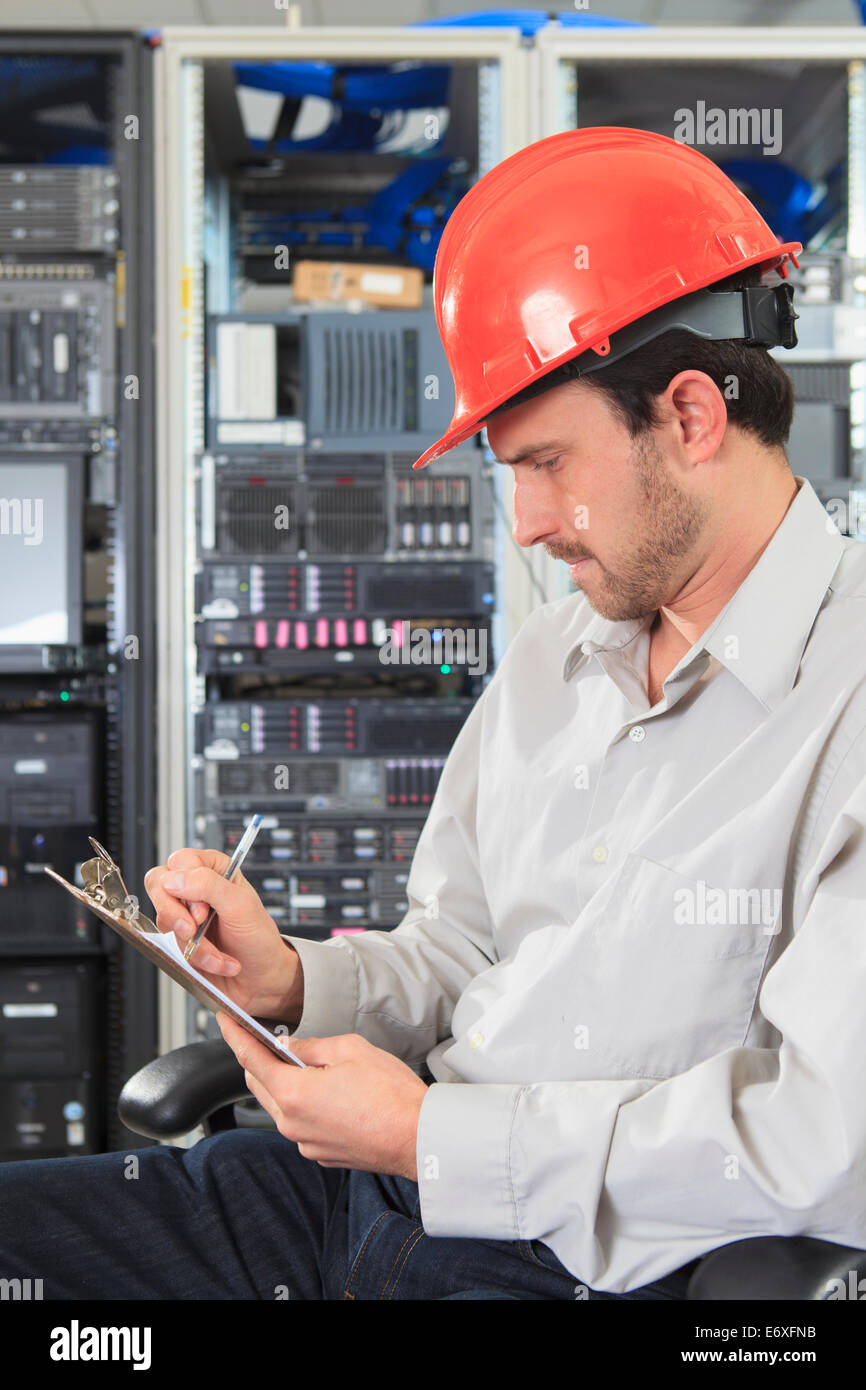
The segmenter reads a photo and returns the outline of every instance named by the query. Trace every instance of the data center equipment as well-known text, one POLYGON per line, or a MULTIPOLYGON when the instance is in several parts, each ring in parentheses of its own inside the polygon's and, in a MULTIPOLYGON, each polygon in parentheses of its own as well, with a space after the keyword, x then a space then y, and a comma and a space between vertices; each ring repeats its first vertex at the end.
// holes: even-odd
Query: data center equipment
POLYGON ((197 667, 208 695, 196 712, 192 788, 196 835, 206 846, 223 849, 235 843, 253 810, 264 812, 265 822, 244 871, 281 930, 324 940, 337 933, 396 927, 408 908, 406 887, 411 859, 450 749, 493 663, 490 623, 495 594, 492 497, 477 450, 465 450, 444 461, 440 477, 421 479, 411 473, 412 456, 357 451, 352 457, 302 451, 248 456, 206 452, 198 458, 196 483, 198 568, 195 585, 197 667), (419 666, 409 650, 419 632, 432 639, 419 666), (342 679, 346 695, 336 683, 316 694, 315 678, 330 673, 342 679), (352 678, 373 682, 361 698, 350 694, 352 678), (426 680, 423 699, 416 696, 419 674, 426 680))
POLYGON ((278 615, 313 615, 331 609, 367 626, 364 616, 385 608, 398 608, 407 615, 421 614, 433 608, 443 612, 450 606, 471 613, 482 613, 491 605, 492 566, 476 561, 437 564, 356 562, 352 563, 293 563, 238 561, 234 563, 214 563, 204 566, 198 578, 198 609, 203 619, 272 618, 279 621, 278 615))
POLYGON ((233 256, 240 276, 249 283, 280 285, 286 275, 273 253, 280 244, 295 257, 333 257, 410 265, 431 275, 443 226, 468 187, 477 119, 472 78, 460 65, 433 63, 425 56, 415 61, 344 63, 273 61, 206 64, 204 78, 209 138, 231 180, 233 256))
POLYGON ((276 805, 307 815, 324 812, 373 813, 387 806, 430 807, 445 757, 339 759, 319 757, 304 758, 281 752, 278 758, 229 760, 211 759, 204 761, 197 787, 201 806, 244 800, 263 802, 272 810, 276 805))
POLYGON ((89 836, 103 833, 99 815, 102 789, 102 722, 97 712, 0 714, 0 945, 4 951, 41 954, 49 949, 99 946, 99 923, 86 915, 71 898, 67 904, 44 872, 45 865, 77 882, 77 867, 86 855, 89 836))
POLYGON ((153 712, 153 355, 150 52, 137 35, 65 35, 59 49, 56 37, 13 32, 0 37, 0 609, 0 1158, 49 1156, 127 1146, 131 1138, 116 1113, 122 1083, 156 1051, 156 989, 150 966, 106 939, 100 924, 52 884, 46 866, 76 883, 91 834, 112 847, 137 882, 154 861, 153 712))
POLYGON ((0 166, 0 252, 33 251, 43 253, 113 251, 118 241, 118 176, 115 169, 91 165, 67 166, 37 164, 18 166, 0 166))
POLYGON ((426 440, 445 430, 454 410, 453 382, 431 310, 387 310, 217 315, 208 320, 208 447, 216 449, 272 449, 279 446, 354 452, 360 449, 422 450, 426 440))
POLYGON ((436 253, 447 218, 466 190, 465 162, 428 156, 411 164, 363 204, 344 207, 311 208, 307 205, 291 207, 292 198, 253 186, 245 188, 238 228, 239 249, 247 273, 260 280, 276 279, 273 245, 280 244, 302 256, 329 253, 397 256, 432 275, 436 253))
MULTIPOLYGON (((445 758, 371 761, 308 763, 313 785, 264 813, 261 831, 243 871, 281 931, 322 941, 345 932, 391 929, 399 923, 409 907, 406 890, 411 863, 445 758), (345 795, 327 796, 327 776, 370 777, 370 789, 344 784, 345 795), (339 807, 354 806, 352 814, 315 809, 321 799, 339 807), (389 806, 386 812, 380 809, 386 787, 389 806), (418 795, 404 789, 418 786, 418 795)), ((211 786, 196 828, 204 845, 231 853, 250 818, 247 807, 263 803, 255 784, 256 764, 222 764, 212 783, 208 767, 204 780, 211 786)), ((261 768, 262 782, 272 786, 273 764, 261 768)), ((297 776, 300 767, 293 763, 288 770, 297 776)))
POLYGON ((470 699, 440 701, 405 699, 297 699, 288 702, 220 700, 207 704, 197 717, 197 749, 206 759, 217 761, 292 753, 330 756, 447 753, 474 704, 470 699))
MULTIPOLYGON (((184 130, 189 149, 206 132, 203 204, 213 212, 203 245, 202 321, 189 323, 196 347, 183 366, 195 407, 177 487, 194 489, 194 574, 181 580, 196 674, 187 684, 185 803, 195 843, 224 850, 234 845, 253 811, 266 817, 244 870, 281 929, 323 940, 336 933, 394 928, 408 909, 406 888, 411 861, 450 749, 495 665, 497 488, 476 440, 443 460, 435 475, 414 472, 413 459, 448 426, 454 407, 453 383, 429 301, 429 283, 440 230, 480 163, 479 118, 498 102, 495 63, 432 65, 418 35, 412 69, 401 59, 388 73, 417 107, 424 82, 448 94, 448 110, 423 108, 412 139, 356 144, 351 150, 301 146, 309 127, 283 102, 285 79, 299 76, 298 64, 209 62, 203 67, 200 105, 184 130), (367 306, 342 293, 340 309, 307 292, 292 300, 295 259, 335 256, 390 282, 412 267, 422 268, 421 306, 367 306), (251 133, 266 121, 261 96, 284 108, 264 146, 251 148, 251 133), (237 97, 243 74, 258 90, 237 97)), ((337 95, 382 88, 370 114, 379 125, 387 102, 382 67, 368 62, 348 65, 337 95)), ((299 74, 319 80, 326 69, 319 61, 299 74)), ((197 260, 191 257, 190 298, 196 300, 197 260)), ((192 1009, 193 1033, 207 1024, 192 1009)))
POLYGON ((116 346, 115 339, 116 269, 102 267, 99 275, 93 267, 74 261, 59 263, 19 261, 0 266, 0 445, 17 448, 82 446, 97 453, 115 435, 107 433, 109 420, 116 414, 116 346))
POLYGON ((411 455, 360 453, 350 456, 318 455, 303 451, 251 456, 203 453, 197 464, 198 571, 195 583, 195 636, 202 675, 267 671, 315 675, 341 668, 399 673, 420 663, 428 646, 432 661, 471 676, 484 675, 493 662, 491 617, 494 604, 493 507, 489 485, 481 474, 478 450, 456 453, 433 479, 414 474, 411 455))
POLYGON ((0 1160, 59 1157, 100 1152, 105 1142, 102 1095, 106 1041, 106 993, 102 961, 74 961, 53 959, 39 962, 0 961, 0 1160))
POLYGON ((383 929, 396 926, 408 908, 406 889, 409 865, 449 751, 475 701, 469 699, 366 699, 221 700, 208 704, 197 717, 197 755, 194 760, 194 801, 200 809, 196 829, 210 848, 233 847, 255 807, 265 812, 261 831, 245 865, 245 874, 281 929, 323 940, 344 930, 383 929))
MULTIPOLYGON (((282 815, 264 818, 274 839, 258 847, 252 863, 245 863, 244 875, 253 886, 281 932, 323 942, 335 936, 371 930, 389 930, 398 925, 408 909, 407 885, 411 861, 423 824, 423 819, 385 821, 368 816, 359 823, 336 819, 312 827, 301 818, 282 815), (291 851, 292 861, 283 857, 283 850, 291 851)), ((236 843, 243 829, 241 816, 211 818, 204 838, 209 845, 219 838, 221 848, 236 843)))
POLYGON ((360 435, 350 456, 295 451, 231 455, 220 452, 203 452, 196 465, 199 554, 204 558, 301 556, 314 561, 347 557, 410 560, 417 557, 436 560, 493 560, 493 505, 478 449, 466 448, 441 460, 435 476, 412 470, 413 454, 371 452, 370 440, 360 435))

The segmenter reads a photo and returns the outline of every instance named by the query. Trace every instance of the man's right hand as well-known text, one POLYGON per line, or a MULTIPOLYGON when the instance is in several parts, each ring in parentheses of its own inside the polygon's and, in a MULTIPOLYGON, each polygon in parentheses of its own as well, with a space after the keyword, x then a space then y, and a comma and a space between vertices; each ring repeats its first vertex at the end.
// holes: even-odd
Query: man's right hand
POLYGON ((156 910, 156 925, 161 932, 174 931, 182 950, 212 906, 218 915, 190 959, 190 964, 206 976, 213 977, 228 998, 254 1016, 297 1025, 302 1014, 304 992, 303 971, 298 953, 284 939, 253 888, 240 872, 230 883, 223 875, 230 857, 216 850, 184 848, 170 855, 166 865, 156 865, 145 874, 144 885, 156 910), (176 875, 182 875, 182 883, 174 889, 167 886, 176 875))

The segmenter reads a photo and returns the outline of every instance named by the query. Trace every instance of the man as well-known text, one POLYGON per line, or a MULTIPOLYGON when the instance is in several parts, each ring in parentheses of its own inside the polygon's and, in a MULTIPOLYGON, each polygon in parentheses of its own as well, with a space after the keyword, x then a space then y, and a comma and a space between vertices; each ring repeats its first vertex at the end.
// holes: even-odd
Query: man
POLYGON ((318 943, 280 935, 249 883, 221 879, 224 855, 184 848, 146 876, 159 926, 185 941, 211 904, 220 923, 195 960, 251 1013, 286 1021, 305 1070, 286 1065, 223 1014, 219 1024, 278 1133, 218 1135, 191 1148, 140 1150, 141 1180, 122 1189, 120 1156, 7 1165, 0 1173, 1 1273, 43 1275, 48 1296, 169 1296, 267 1298, 281 1285, 298 1298, 607 1297, 682 1298, 700 1255, 746 1235, 804 1233, 866 1246, 866 1088, 863 1083, 866 844, 866 548, 834 531, 808 481, 792 476, 783 451, 793 413, 791 386, 766 345, 793 342, 790 297, 777 274, 795 247, 780 247, 749 203, 701 155, 644 132, 591 130, 551 138, 505 161, 467 195, 448 224, 436 266, 437 317, 458 390, 455 420, 421 465, 487 423, 489 445, 514 474, 514 539, 568 562, 577 593, 539 607, 521 627, 454 744, 411 867, 408 913, 396 929, 318 943))

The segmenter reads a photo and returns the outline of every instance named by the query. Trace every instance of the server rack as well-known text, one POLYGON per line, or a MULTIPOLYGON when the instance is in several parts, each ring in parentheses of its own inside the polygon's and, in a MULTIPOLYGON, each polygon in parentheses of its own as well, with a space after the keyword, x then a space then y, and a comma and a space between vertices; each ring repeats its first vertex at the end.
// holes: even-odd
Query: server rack
MULTIPOLYGON (((232 398, 215 410, 220 328, 228 345, 240 324, 245 351, 263 349, 266 364, 287 353, 328 370, 366 371, 360 352, 325 336, 340 325, 319 306, 293 330, 297 307, 248 270, 235 180, 219 176, 240 139, 229 76, 231 63, 448 64, 473 174, 484 172, 530 139, 527 52, 516 30, 304 29, 259 30, 166 28, 154 36, 156 97, 157 377, 161 407, 157 443, 158 842, 161 859, 183 844, 213 844, 240 830, 240 806, 274 809, 261 761, 281 746, 296 795, 293 817, 275 818, 267 844, 270 868, 250 867, 272 912, 287 901, 275 854, 307 856, 294 880, 288 933, 315 933, 322 913, 343 912, 348 922, 395 926, 401 915, 399 861, 408 870, 415 834, 445 754, 472 702, 451 668, 450 726, 419 741, 425 714, 405 685, 371 717, 351 681, 327 704, 281 688, 287 649, 315 606, 339 584, 371 596, 368 617, 381 625, 397 616, 384 579, 427 569, 443 587, 452 570, 451 604, 470 589, 489 607, 489 631, 498 653, 536 600, 525 556, 509 544, 510 492, 479 448, 445 462, 438 475, 450 492, 449 510, 414 514, 405 490, 415 439, 404 433, 382 453, 388 437, 360 425, 354 446, 322 402, 319 376, 314 404, 326 428, 311 428, 287 408, 257 439, 255 422, 231 427, 245 408, 232 398), (245 474, 263 490, 289 489, 305 508, 300 562, 292 538, 252 554, 250 535, 261 537, 263 510, 245 506, 243 526, 228 525, 245 474), (352 446, 354 481, 363 480, 367 501, 342 531, 321 481, 338 486, 352 446), (367 842, 352 844, 357 872, 345 872, 342 837, 352 816, 361 814, 367 842), (260 683, 248 702, 238 697, 244 683, 219 685, 217 676, 230 667, 260 683), (404 801, 417 815, 414 829, 374 815, 404 801), (423 528, 446 538, 431 559, 412 550, 423 528), (458 532, 471 539, 468 568, 456 550, 458 532), (380 833, 388 847, 385 866, 373 845, 380 833), (283 610, 267 608, 279 584, 283 610), (284 703, 266 700, 269 680, 284 703), (339 883, 326 866, 340 861, 339 883)), ((166 982, 161 982, 160 1050, 212 1032, 212 1023, 166 982)), ((402 311, 401 332, 415 333, 425 365, 419 383, 431 374, 424 344, 432 302, 428 275, 421 311, 402 311)), ((349 155, 342 165, 358 201, 371 165, 349 155)), ((397 323, 390 309, 344 316, 346 325, 397 323)), ((363 633, 351 671, 358 675, 364 665, 363 633)), ((364 620, 347 601, 345 627, 364 620)))
POLYGON ((6 819, 0 909, 0 971, 3 981, 2 1149, 5 1157, 91 1152, 142 1144, 116 1117, 117 1096, 126 1078, 154 1056, 156 1044, 156 990, 152 969, 93 919, 86 922, 37 872, 43 860, 69 874, 91 854, 86 832, 97 833, 136 882, 154 860, 153 361, 150 286, 153 257, 152 186, 152 94, 149 52, 134 33, 4 33, 0 37, 8 99, 14 81, 25 97, 52 64, 95 69, 80 78, 97 109, 108 157, 90 171, 110 196, 90 201, 91 231, 70 232, 70 190, 85 188, 72 159, 51 166, 64 177, 54 216, 9 193, 26 175, 12 145, 25 127, 6 127, 0 171, 13 180, 6 189, 0 285, 6 288, 4 332, 44 375, 25 406, 7 389, 2 424, 2 455, 32 473, 38 461, 67 465, 70 484, 83 488, 88 531, 99 544, 85 570, 82 635, 26 653, 5 647, 0 680, 0 721, 5 729, 6 819), (54 369, 69 374, 79 349, 90 353, 80 401, 48 379, 43 347, 35 339, 56 312, 54 369), (21 754, 27 746, 40 752, 24 762, 47 771, 45 793, 21 792, 21 754), (65 331, 78 314, 88 315, 89 329, 65 331), (28 312, 32 317, 30 345, 25 341, 28 312))

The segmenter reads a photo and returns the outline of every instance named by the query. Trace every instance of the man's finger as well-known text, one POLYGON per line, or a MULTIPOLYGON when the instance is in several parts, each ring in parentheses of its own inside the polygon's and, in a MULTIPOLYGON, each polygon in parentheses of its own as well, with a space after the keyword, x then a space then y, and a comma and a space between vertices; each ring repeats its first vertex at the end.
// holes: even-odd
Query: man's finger
POLYGON ((288 1068, 285 1063, 275 1056, 268 1047, 224 1012, 220 1011, 216 1016, 223 1038, 234 1053, 241 1066, 269 1088, 277 1089, 277 1083, 282 1081, 285 1086, 287 1072, 301 1073, 303 1069, 294 1067, 288 1068))
POLYGON ((245 1081, 250 1092, 278 1126, 286 1121, 279 1104, 264 1085, 251 1073, 247 1071, 245 1075, 245 1081))
POLYGON ((203 866, 208 867, 223 875, 230 861, 228 855, 216 849, 195 849, 186 847, 175 851, 167 858, 166 865, 169 869, 181 872, 203 866))
POLYGON ((249 889, 239 873, 231 882, 210 867, 198 866, 181 871, 170 867, 166 870, 158 884, 154 883, 154 891, 166 894, 174 901, 180 899, 187 905, 194 902, 202 902, 214 907, 223 921, 230 921, 234 913, 236 917, 244 896, 238 892, 245 886, 249 889))

